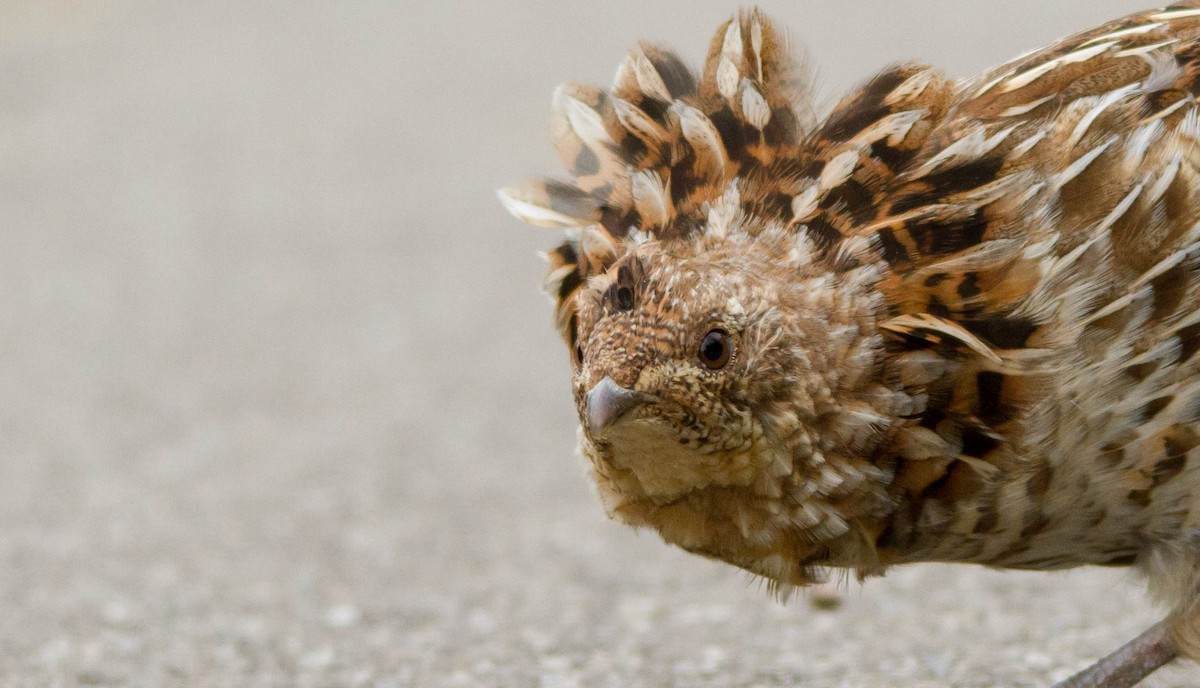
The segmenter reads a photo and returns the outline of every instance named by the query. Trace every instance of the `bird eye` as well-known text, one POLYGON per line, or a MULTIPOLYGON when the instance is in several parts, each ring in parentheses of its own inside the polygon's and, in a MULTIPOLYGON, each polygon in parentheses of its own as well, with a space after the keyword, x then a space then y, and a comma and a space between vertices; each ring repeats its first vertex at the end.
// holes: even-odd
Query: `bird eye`
POLYGON ((727 332, 721 329, 714 329, 705 334, 700 343, 698 356, 702 364, 710 370, 718 370, 727 365, 731 357, 732 351, 732 343, 727 332))

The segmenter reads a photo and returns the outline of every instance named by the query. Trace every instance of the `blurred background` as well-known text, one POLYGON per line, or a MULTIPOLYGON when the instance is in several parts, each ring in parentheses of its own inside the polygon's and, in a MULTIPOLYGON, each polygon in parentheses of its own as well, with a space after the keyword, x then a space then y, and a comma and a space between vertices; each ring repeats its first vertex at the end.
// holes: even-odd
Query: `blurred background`
MULTIPOLYGON (((782 607, 739 571, 681 553, 606 520, 576 456, 566 354, 553 331, 536 252, 555 245, 556 233, 524 227, 504 214, 492 190, 528 175, 560 173, 546 134, 550 91, 564 80, 606 83, 625 50, 643 36, 674 45, 696 65, 714 28, 737 7, 730 1, 484 2, 0 1, 0 636, 0 675, 12 686, 962 686, 1046 684, 1118 645, 1156 618, 1136 578, 1120 571, 1021 574, 932 565, 907 568, 848 590, 838 611, 818 611, 801 599, 782 607)), ((841 3, 783 0, 763 3, 816 64, 822 104, 890 62, 916 57, 963 77, 1068 33, 1144 7, 1138 0, 841 3)), ((1195 667, 1166 674, 1152 686, 1194 684, 1195 667)))

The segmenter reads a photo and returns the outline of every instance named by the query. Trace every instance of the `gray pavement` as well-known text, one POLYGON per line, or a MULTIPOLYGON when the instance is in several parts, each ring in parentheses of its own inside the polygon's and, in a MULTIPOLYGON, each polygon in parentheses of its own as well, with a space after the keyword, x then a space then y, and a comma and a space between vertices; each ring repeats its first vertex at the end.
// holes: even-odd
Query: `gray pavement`
MULTIPOLYGON (((0 686, 929 686, 1044 685, 1127 639, 1156 618, 1137 579, 1119 570, 1027 575, 948 566, 915 566, 849 589, 839 611, 817 611, 800 599, 781 607, 747 577, 606 521, 576 458, 565 354, 552 331, 536 253, 557 239, 504 217, 491 190, 521 176, 558 171, 545 133, 549 93, 562 80, 607 81, 624 50, 642 36, 668 41, 698 61, 711 31, 737 4, 725 1, 448 4, 404 2, 81 2, 6 0, 0 7, 0 686)), ((963 76, 1073 30, 1140 8, 1138 2, 796 2, 765 3, 817 63, 825 100, 889 62, 916 56, 963 76)), ((1166 674, 1154 686, 1200 684, 1195 665, 1166 674)))

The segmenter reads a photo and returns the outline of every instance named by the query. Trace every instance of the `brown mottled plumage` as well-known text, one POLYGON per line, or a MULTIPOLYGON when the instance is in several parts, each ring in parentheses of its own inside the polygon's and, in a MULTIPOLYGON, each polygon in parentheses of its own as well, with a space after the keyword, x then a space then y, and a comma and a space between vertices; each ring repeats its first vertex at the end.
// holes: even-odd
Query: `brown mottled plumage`
MULTIPOLYGON (((582 446, 608 513, 629 524, 656 528, 669 543, 746 568, 783 588, 814 583, 830 568, 854 569, 861 578, 906 562, 947 561, 1026 569, 1138 564, 1174 611, 1150 640, 1164 661, 1174 652, 1200 657, 1200 289, 1200 2, 1140 13, 1061 41, 975 78, 957 83, 922 65, 892 66, 847 96, 819 123, 810 112, 802 73, 759 11, 745 12, 719 28, 698 79, 668 50, 643 44, 620 65, 610 90, 564 85, 554 96, 553 138, 574 182, 531 182, 501 192, 508 209, 529 223, 567 228, 568 241, 550 253, 546 286, 558 303, 558 323, 572 352, 582 446)), ((1075 685, 1127 685, 1151 669, 1102 666, 1075 685)))

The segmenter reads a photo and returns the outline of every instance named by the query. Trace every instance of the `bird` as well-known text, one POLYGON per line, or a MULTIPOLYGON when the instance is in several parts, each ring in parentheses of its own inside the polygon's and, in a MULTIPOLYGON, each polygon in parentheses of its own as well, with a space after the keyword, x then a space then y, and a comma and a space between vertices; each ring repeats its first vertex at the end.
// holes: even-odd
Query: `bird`
POLYGON ((1184 2, 1127 16, 1055 42, 974 77, 957 80, 926 64, 894 63, 849 92, 824 114, 813 105, 808 68, 762 10, 742 9, 717 29, 698 72, 667 47, 645 41, 627 53, 608 88, 566 83, 553 94, 550 135, 570 179, 529 179, 497 192, 506 208, 525 223, 564 230, 544 280, 571 363, 571 386, 579 420, 579 448, 607 515, 628 525, 655 530, 667 544, 750 571, 780 596, 843 572, 864 579, 903 564, 953 561, 1003 569, 1057 570, 1088 565, 1135 568, 1170 612, 1147 632, 1058 685, 1128 687, 1177 657, 1200 659, 1200 65, 1200 2, 1184 2))

